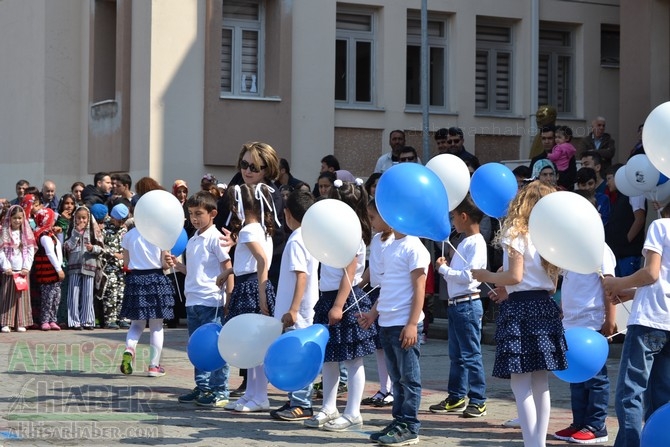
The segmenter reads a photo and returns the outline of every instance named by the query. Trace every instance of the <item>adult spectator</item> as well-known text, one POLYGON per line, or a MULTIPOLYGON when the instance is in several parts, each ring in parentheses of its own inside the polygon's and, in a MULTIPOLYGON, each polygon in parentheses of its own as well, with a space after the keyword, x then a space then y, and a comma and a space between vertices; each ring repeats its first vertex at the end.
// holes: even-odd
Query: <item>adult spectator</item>
POLYGON ((124 204, 129 210, 131 206, 132 198, 135 194, 132 190, 132 181, 131 176, 127 173, 116 173, 111 175, 112 185, 112 195, 108 202, 108 206, 110 213, 114 206, 120 203, 124 204))
POLYGON ((279 174, 275 184, 278 189, 284 186, 288 186, 292 190, 302 183, 305 183, 300 180, 293 177, 290 171, 290 167, 289 163, 285 158, 281 158, 279 164, 279 174))
POLYGON ((631 151, 630 156, 629 154, 629 159, 636 155, 643 154, 645 154, 645 151, 643 145, 642 139, 642 135, 644 124, 640 124, 638 127, 637 132, 638 140, 631 151))
POLYGON ((110 174, 106 172, 99 172, 94 175, 94 184, 90 184, 85 187, 82 192, 82 202, 89 208, 98 203, 105 204, 111 194, 112 188, 112 183, 110 174))
POLYGON ((49 208, 56 212, 57 212, 59 201, 56 195, 56 186, 54 182, 50 180, 46 180, 43 184, 41 192, 42 200, 45 207, 49 208))
MULTIPOLYGON (((202 177, 200 185, 202 191, 210 191, 211 193, 212 188, 216 188, 218 184, 219 183, 217 179, 213 174, 207 173, 202 177)), ((231 185, 236 184, 231 182, 231 185)))
POLYGON ((596 173, 597 180, 596 178, 595 192, 597 193, 604 194, 609 196, 609 190, 607 189, 607 185, 603 177, 602 160, 599 151, 586 151, 581 154, 581 167, 587 167, 593 169, 596 173))
POLYGON ((135 185, 136 194, 132 196, 131 203, 131 214, 142 195, 153 190, 165 190, 165 188, 156 180, 150 177, 143 177, 139 179, 135 185))
POLYGON ((318 179, 325 172, 330 172, 334 174, 337 171, 341 169, 340 164, 336 157, 331 154, 324 156, 321 160, 321 166, 319 175, 312 191, 313 196, 316 198, 320 197, 320 193, 318 179))
POLYGON ((441 155, 445 153, 455 155, 462 159, 465 163, 466 162, 474 157, 474 155, 468 152, 464 147, 464 135, 462 129, 455 127, 442 128, 435 132, 434 136, 437 144, 438 151, 441 155))
POLYGON ((549 152, 551 151, 555 144, 555 126, 551 125, 541 127, 540 132, 540 138, 542 150, 541 152, 533 157, 528 167, 532 170, 535 162, 541 159, 546 159, 549 152))
POLYGON ((615 152, 615 141, 609 134, 605 132, 606 126, 606 119, 601 116, 594 118, 591 124, 591 131, 588 136, 581 140, 581 153, 593 150, 598 151, 601 157, 603 171, 606 172, 608 167, 611 165, 615 152))
POLYGON ((71 193, 74 197, 75 201, 76 206, 83 205, 82 197, 82 193, 86 185, 82 182, 81 181, 77 181, 72 184, 71 189, 71 193))
POLYGON ((23 198, 25 194, 25 191, 30 185, 28 181, 24 179, 22 179, 16 182, 16 192, 17 196, 15 199, 11 200, 10 205, 20 205, 23 198))
POLYGON ((404 146, 401 151, 399 157, 399 163, 411 162, 412 163, 418 163, 418 156, 415 148, 411 146, 404 146))
POLYGON ((377 160, 374 172, 382 173, 387 170, 399 161, 400 152, 405 145, 405 132, 401 130, 394 130, 390 132, 389 139, 389 144, 391 148, 390 152, 384 154, 377 160))

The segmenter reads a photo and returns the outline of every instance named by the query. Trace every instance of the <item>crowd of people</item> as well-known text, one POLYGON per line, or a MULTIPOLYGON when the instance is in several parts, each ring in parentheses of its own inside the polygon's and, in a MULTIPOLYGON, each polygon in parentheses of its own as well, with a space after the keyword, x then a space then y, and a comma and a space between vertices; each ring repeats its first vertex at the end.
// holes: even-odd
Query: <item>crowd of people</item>
MULTIPOLYGON (((480 211, 469 195, 452 210, 451 250, 445 253, 430 242, 400 233, 386 224, 375 206, 375 188, 383 173, 397 163, 421 163, 416 150, 406 145, 404 131, 394 129, 388 138, 391 151, 381 156, 365 182, 343 169, 333 154, 322 157, 320 172, 313 187, 291 175, 289 163, 268 144, 256 142, 243 145, 237 161, 237 174, 226 184, 205 173, 198 192, 191 194, 185 180, 175 180, 170 190, 183 206, 187 243, 183 255, 176 256, 151 244, 133 225, 133 210, 142 194, 164 187, 148 176, 136 182, 134 192, 129 174, 96 173, 92 184, 77 182, 58 199, 54 182, 44 181, 41 190, 22 179, 16 183, 16 199, 2 201, 2 221, 0 330, 24 332, 28 327, 46 331, 128 328, 120 371, 133 374, 136 347, 147 324, 150 332, 151 357, 147 375, 158 378, 167 372, 161 362, 164 324, 173 325, 185 317, 189 335, 208 322, 222 324, 239 315, 252 313, 276 317, 287 331, 324 323, 330 331, 320 383, 289 393, 283 406, 270 410, 267 379, 261 365, 241 372, 245 378, 238 390, 229 390, 229 365, 213 371, 194 370, 195 388, 179 397, 179 403, 223 408, 235 412, 268 412, 275 420, 304 421, 304 426, 336 432, 359 429, 363 423, 360 405, 391 406, 391 423, 369 437, 381 445, 409 445, 419 441, 421 396, 420 345, 425 343, 432 315, 432 295, 439 297, 448 314, 450 366, 445 399, 429 408, 434 413, 462 413, 463 417, 480 418, 487 414, 486 381, 480 343, 483 313, 492 302, 499 306, 493 376, 510 379, 519 417, 509 425, 520 426, 525 446, 545 446, 551 406, 547 371, 567 369, 564 329, 577 326, 589 327, 608 337, 615 336, 614 304, 635 297, 625 346, 616 391, 620 430, 615 445, 638 445, 643 417, 670 399, 652 379, 665 371, 667 344, 650 346, 643 341, 650 333, 668 338, 668 308, 663 304, 666 266, 666 218, 654 223, 645 240, 645 198, 623 196, 615 187, 614 140, 604 133, 604 120, 597 118, 581 152, 572 144, 572 130, 566 126, 543 126, 539 135, 543 150, 526 165, 514 169, 520 188, 500 226, 480 211), (575 190, 591 201, 601 215, 607 242, 601 271, 588 275, 560 270, 540 257, 529 235, 528 222, 533 204, 556 190, 575 190), (306 248, 301 229, 301 220, 311 205, 326 197, 349 205, 361 223, 361 246, 344 269, 321 265, 306 248), (375 353, 380 381, 377 394, 364 398, 365 375, 363 357, 375 353), (337 407, 337 395, 347 390, 346 406, 341 413, 337 407), (324 399, 319 410, 313 408, 314 387, 324 399), (563 281, 561 305, 551 297, 563 281), (646 374, 637 374, 641 364, 647 367, 646 374)), ((608 440, 606 420, 610 388, 605 366, 595 377, 581 384, 571 384, 573 423, 553 436, 574 443, 601 443, 608 440)), ((435 132, 438 151, 460 157, 472 173, 480 166, 477 158, 463 147, 463 130, 453 127, 435 132)))

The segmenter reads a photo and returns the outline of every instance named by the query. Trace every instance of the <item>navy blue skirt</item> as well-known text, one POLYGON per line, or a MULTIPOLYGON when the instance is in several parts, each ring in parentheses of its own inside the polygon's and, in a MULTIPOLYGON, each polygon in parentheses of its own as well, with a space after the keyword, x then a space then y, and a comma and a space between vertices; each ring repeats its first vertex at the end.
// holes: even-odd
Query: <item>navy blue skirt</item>
POLYGON ((122 308, 119 317, 134 320, 159 319, 174 319, 173 311, 175 290, 169 278, 159 269, 154 270, 134 270, 126 273, 122 308))
MULTIPOLYGON (((252 273, 235 277, 235 284, 230 299, 226 321, 234 317, 242 314, 251 313, 261 314, 259 295, 259 285, 257 273, 252 273)), ((266 283, 266 297, 270 316, 274 315, 275 299, 275 292, 272 283, 268 280, 266 283)))
POLYGON ((329 340, 326 347, 325 362, 338 362, 366 356, 375 352, 375 337, 378 329, 373 325, 367 331, 360 327, 355 315, 359 312, 368 312, 371 308, 371 302, 368 296, 360 299, 365 293, 358 287, 353 287, 356 298, 360 300, 356 308, 354 295, 350 293, 343 308, 345 310, 353 305, 348 311, 344 313, 341 321, 333 326, 328 326, 328 313, 332 307, 337 295, 337 291, 322 292, 314 308, 315 313, 314 324, 323 324, 329 328, 329 340))
POLYGON ((518 374, 542 370, 562 370, 567 369, 567 361, 565 355, 567 348, 559 307, 546 291, 535 290, 511 293, 508 299, 501 304, 500 313, 496 321, 496 352, 492 376, 502 378, 510 378, 511 373, 518 374))

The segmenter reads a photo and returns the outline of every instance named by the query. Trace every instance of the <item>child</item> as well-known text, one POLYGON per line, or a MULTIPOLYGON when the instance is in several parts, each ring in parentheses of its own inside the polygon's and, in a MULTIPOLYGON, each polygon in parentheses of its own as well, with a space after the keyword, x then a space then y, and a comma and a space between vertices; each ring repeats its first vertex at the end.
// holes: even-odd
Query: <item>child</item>
MULTIPOLYGON (((589 328, 600 332, 607 338, 615 333, 616 306, 606 299, 601 278, 614 276, 615 256, 606 244, 600 273, 582 274, 564 270, 561 291, 561 303, 563 314, 562 326, 566 329, 578 327, 589 328)), ((584 382, 570 384, 573 423, 568 427, 553 434, 555 438, 580 444, 603 443, 609 441, 605 424, 609 398, 610 383, 607 373, 607 366, 605 366, 592 378, 584 382)), ((594 178, 596 172, 591 169, 594 178)))
POLYGON ((174 292, 171 281, 163 274, 163 269, 168 267, 163 263, 164 255, 160 248, 146 240, 136 228, 131 228, 123 238, 122 243, 124 262, 124 266, 128 271, 126 275, 123 300, 120 317, 131 319, 131 324, 126 337, 126 345, 119 371, 127 375, 132 374, 133 370, 132 363, 135 356, 136 347, 148 321, 150 332, 151 357, 148 372, 148 377, 161 377, 165 375, 165 369, 160 364, 164 336, 163 331, 163 319, 173 318, 174 292))
POLYGON ((95 325, 93 302, 94 277, 97 266, 96 257, 101 253, 103 244, 98 225, 87 207, 83 206, 77 208, 73 215, 64 244, 64 248, 68 256, 68 326, 76 330, 86 329, 93 330, 95 325))
POLYGON ((364 295, 359 285, 365 266, 365 250, 371 239, 371 227, 367 212, 367 194, 364 189, 362 180, 357 179, 355 184, 336 180, 329 194, 329 198, 343 201, 355 211, 361 224, 362 232, 362 240, 358 251, 348 266, 344 269, 331 267, 326 265, 321 266, 320 288, 321 294, 314 308, 315 312, 314 323, 328 325, 330 337, 326 347, 325 359, 322 371, 323 381, 323 405, 319 412, 305 422, 306 427, 321 428, 331 431, 344 431, 362 428, 362 418, 360 414, 360 404, 365 385, 365 377, 363 357, 375 351, 374 338, 376 331, 373 327, 365 330, 358 325, 356 314, 360 312, 368 312, 371 306, 370 299, 364 295), (336 402, 339 379, 339 369, 338 362, 343 362, 348 372, 348 398, 345 410, 341 416, 337 409, 336 402), (344 309, 350 310, 343 314, 344 309))
POLYGON ((318 190, 319 194, 318 197, 329 197, 330 191, 332 188, 334 183, 337 179, 337 175, 333 172, 329 171, 321 172, 317 180, 318 190))
MULTIPOLYGON (((314 203, 314 199, 310 192, 295 190, 288 196, 284 210, 286 224, 292 231, 287 241, 282 257, 277 293, 274 316, 282 321, 285 330, 300 329, 310 326, 313 322, 314 314, 313 308, 318 299, 318 261, 307 251, 302 238, 301 222, 308 208, 314 203)), ((304 420, 313 416, 311 396, 313 386, 310 384, 303 389, 289 393, 289 400, 284 406, 270 412, 271 416, 276 419, 289 421, 304 420)))
POLYGON ((449 296, 448 305, 448 343, 450 362, 448 386, 448 396, 438 404, 429 407, 432 413, 463 412, 463 417, 472 418, 486 415, 486 383, 480 343, 483 306, 480 297, 480 282, 472 278, 470 269, 485 269, 487 265, 487 245, 479 230, 479 224, 484 214, 477 207, 469 195, 452 211, 452 223, 458 233, 463 233, 465 237, 458 246, 450 266, 443 256, 436 260, 437 271, 446 281, 449 296), (465 401, 466 394, 469 399, 467 407, 465 401))
POLYGON ((596 203, 596 207, 601 217, 604 226, 608 223, 610 215, 610 198, 604 194, 599 192, 596 190, 597 176, 596 172, 593 168, 583 167, 577 171, 576 181, 577 185, 577 190, 585 191, 589 193, 589 195, 593 197, 596 203))
MULTIPOLYGON (((224 306, 225 298, 215 280, 221 272, 232 267, 228 248, 221 247, 219 240, 221 234, 213 224, 217 211, 217 203, 213 195, 206 191, 200 191, 188 198, 186 204, 190 220, 197 232, 189 240, 186 247, 186 265, 178 261, 176 256, 168 254, 166 260, 169 267, 173 266, 179 271, 186 275, 185 281, 186 311, 189 337, 201 326, 210 323, 221 324, 224 317, 224 306)), ((229 402, 228 379, 230 366, 226 365, 211 372, 194 369, 196 387, 190 392, 178 397, 178 402, 183 403, 195 403, 200 406, 223 407, 229 402)), ((233 279, 231 275, 226 283, 226 295, 230 296, 233 286, 233 279)))
POLYGON ((35 219, 36 226, 35 237, 38 243, 38 248, 33 266, 34 280, 40 285, 41 305, 41 331, 55 330, 59 332, 60 328, 57 323, 57 312, 61 297, 61 285, 65 275, 63 268, 63 257, 62 244, 53 230, 56 219, 55 211, 45 207, 36 214, 35 219))
POLYGON ((123 269, 123 256, 122 241, 127 231, 125 223, 129 215, 129 209, 125 204, 119 203, 113 207, 108 218, 104 220, 103 233, 105 247, 102 255, 106 261, 103 270, 105 284, 100 285, 102 299, 103 321, 103 328, 110 329, 119 329, 121 322, 118 315, 123 298, 125 281, 123 269))
POLYGON ((384 445, 407 445, 419 442, 419 427, 418 412, 421 400, 420 345, 419 341, 424 315, 422 310, 425 293, 427 268, 430 264, 430 254, 418 237, 404 235, 394 230, 394 240, 383 252, 382 257, 383 273, 379 298, 370 312, 360 314, 359 319, 363 327, 370 327, 378 316, 380 329, 380 337, 386 357, 388 370, 392 381, 394 398, 392 410, 393 420, 388 426, 370 436, 371 441, 384 445))
POLYGON ((30 227, 26 214, 21 206, 15 204, 9 208, 2 223, 2 235, 0 257, 3 273, 1 282, 0 311, 0 322, 1 332, 10 333, 10 327, 15 327, 17 332, 25 332, 27 327, 33 324, 30 301, 29 280, 29 274, 37 247, 33 232, 30 227), (18 284, 22 284, 21 290, 17 290, 18 284))
MULTIPOLYGON (((370 199, 367 207, 367 211, 373 231, 376 233, 373 237, 369 247, 370 253, 369 267, 364 273, 360 284, 368 284, 372 287, 379 287, 383 276, 382 265, 382 259, 383 251, 393 242, 394 238, 393 230, 384 222, 378 212, 374 199, 370 199)), ((379 335, 379 328, 376 322, 375 323, 378 332, 375 338, 376 358, 380 388, 373 396, 362 400, 361 404, 379 406, 393 405, 392 383, 389 376, 383 349, 379 335)), ((371 291, 369 295, 373 306, 379 295, 379 290, 378 288, 371 291)))
POLYGON ((670 229, 670 208, 666 206, 661 212, 661 218, 654 221, 649 226, 643 250, 645 261, 644 267, 629 276, 617 278, 611 277, 602 280, 608 299, 615 303, 633 299, 632 307, 622 351, 620 367, 615 396, 615 408, 619 425, 619 430, 615 442, 616 446, 639 445, 643 422, 657 409, 670 401, 670 391, 668 387, 668 366, 670 362, 670 309, 668 305, 670 256, 670 244, 667 236, 670 229))
MULTIPOLYGON (((228 306, 227 320, 245 313, 254 313, 266 315, 274 315, 275 293, 272 283, 268 279, 268 271, 273 252, 273 243, 272 236, 275 230, 276 217, 271 195, 272 189, 264 183, 236 185, 227 189, 230 206, 230 215, 231 237, 237 244, 233 266, 224 270, 217 279, 217 284, 222 285, 231 274, 235 275, 234 286, 228 306)), ((240 412, 263 412, 269 410, 267 387, 268 383, 264 371, 263 364, 247 370, 247 383, 245 392, 238 400, 230 402, 223 408, 240 412)))
POLYGON ((575 159, 576 149, 571 143, 572 137, 572 130, 567 126, 558 126, 555 131, 555 140, 556 144, 547 155, 547 158, 555 164, 558 176, 558 185, 571 192, 574 188, 576 165, 575 159))
POLYGON ((511 386, 515 397, 524 443, 528 446, 545 446, 551 407, 548 380, 548 370, 563 370, 567 368, 565 353, 567 348, 560 316, 560 309, 550 295, 555 289, 559 269, 541 258, 529 235, 528 222, 532 208, 543 197, 557 190, 543 181, 534 181, 524 187, 510 203, 507 214, 499 235, 500 242, 504 249, 503 270, 494 273, 484 269, 472 269, 472 277, 477 281, 495 283, 498 287, 488 295, 495 302, 506 300, 500 308, 495 337, 497 343, 493 374, 496 378, 511 378, 511 386))

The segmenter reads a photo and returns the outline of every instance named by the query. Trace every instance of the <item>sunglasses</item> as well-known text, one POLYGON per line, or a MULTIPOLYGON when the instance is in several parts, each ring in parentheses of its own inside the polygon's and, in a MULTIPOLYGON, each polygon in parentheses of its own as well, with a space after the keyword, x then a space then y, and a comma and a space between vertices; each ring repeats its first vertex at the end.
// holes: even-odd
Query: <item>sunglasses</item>
POLYGON ((399 160, 401 162, 410 162, 415 161, 416 158, 413 156, 409 157, 400 157, 399 160))
POLYGON ((251 163, 251 164, 244 160, 240 160, 240 166, 241 170, 245 170, 248 169, 253 173, 259 173, 261 170, 266 169, 267 166, 263 166, 257 167, 255 164, 251 163))
POLYGON ((451 145, 453 144, 457 144, 461 141, 460 137, 459 139, 455 139, 451 140, 451 139, 446 140, 446 143, 451 145))

